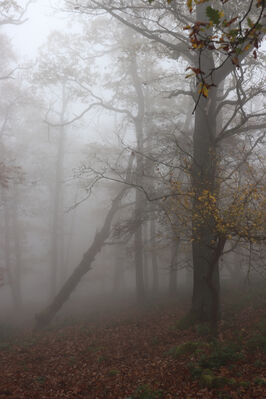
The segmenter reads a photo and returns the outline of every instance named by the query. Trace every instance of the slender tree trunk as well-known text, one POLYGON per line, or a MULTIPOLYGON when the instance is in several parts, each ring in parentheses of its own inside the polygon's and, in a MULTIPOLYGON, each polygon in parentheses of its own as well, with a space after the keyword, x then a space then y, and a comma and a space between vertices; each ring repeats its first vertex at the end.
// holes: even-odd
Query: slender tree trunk
POLYGON ((10 286, 11 294, 15 310, 19 310, 20 304, 19 299, 16 288, 12 266, 11 255, 11 242, 12 242, 10 230, 11 226, 11 219, 10 214, 9 199, 3 188, 2 196, 4 205, 4 255, 5 267, 7 271, 8 282, 10 286))
POLYGON ((143 194, 138 190, 136 190, 135 216, 135 222, 137 226, 134 236, 134 251, 135 261, 136 291, 137 301, 141 304, 144 302, 145 294, 144 278, 143 263, 143 239, 142 224, 141 220, 142 216, 143 194))
POLYGON ((169 275, 169 295, 172 297, 176 297, 177 293, 177 279, 178 275, 177 266, 177 259, 179 242, 173 239, 173 244, 171 248, 171 261, 169 275))
POLYGON ((156 249, 155 232, 156 234, 155 225, 155 221, 151 219, 150 224, 150 234, 151 248, 151 252, 152 272, 152 292, 154 296, 157 296, 159 291, 159 278, 158 263, 156 249))
POLYGON ((124 261, 125 257, 122 255, 124 250, 123 246, 122 246, 118 244, 115 248, 115 260, 114 279, 113 290, 115 295, 120 294, 122 289, 125 290, 124 267, 124 261))
MULTIPOLYGON (((50 299, 55 296, 60 277, 59 273, 62 272, 64 253, 63 246, 64 248, 63 239, 63 214, 62 216, 63 208, 63 169, 65 146, 65 130, 64 126, 60 126, 59 138, 57 148, 57 154, 55 174, 54 200, 53 209, 52 229, 51 240, 51 260, 50 283, 50 299)), ((62 107, 60 117, 60 122, 63 123, 67 103, 64 83, 62 89, 62 107)))
POLYGON ((144 280, 145 292, 149 293, 149 258, 147 250, 148 236, 148 230, 147 222, 144 222, 143 225, 143 262, 144 280))
MULTIPOLYGON (((130 72, 137 97, 137 115, 134 119, 135 130, 137 143, 137 149, 138 153, 136 156, 136 184, 141 187, 143 180, 144 168, 144 164, 142 155, 143 151, 144 131, 144 125, 145 105, 144 96, 142 88, 142 84, 138 75, 138 67, 136 59, 136 54, 133 52, 130 56, 130 72)), ((143 194, 138 188, 136 191, 135 216, 135 220, 137 224, 137 228, 135 232, 134 243, 135 258, 136 278, 136 290, 137 300, 141 305, 144 301, 145 297, 144 272, 144 265, 143 242, 142 219, 143 211, 145 202, 143 194)))
POLYGON ((15 261, 14 272, 13 276, 14 288, 16 292, 17 302, 19 307, 23 306, 22 305, 21 281, 21 269, 22 265, 21 256, 21 250, 20 233, 18 215, 18 188, 15 182, 13 188, 13 197, 11 202, 12 206, 12 234, 14 241, 14 249, 15 261))

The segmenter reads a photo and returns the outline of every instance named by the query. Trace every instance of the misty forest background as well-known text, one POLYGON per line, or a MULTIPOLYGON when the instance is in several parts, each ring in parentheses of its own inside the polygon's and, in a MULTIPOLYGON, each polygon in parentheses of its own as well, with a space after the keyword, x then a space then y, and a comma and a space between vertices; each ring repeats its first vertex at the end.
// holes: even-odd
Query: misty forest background
POLYGON ((0 0, 0 344, 0 398, 23 399, 49 398, 88 399, 261 399, 265 397, 266 377, 266 271, 265 142, 266 128, 265 43, 265 0, 94 0, 30 1, 0 0))
MULTIPOLYGON (((213 79, 219 83, 207 86, 200 92, 196 78, 199 73, 191 65, 197 65, 198 49, 184 27, 196 20, 209 20, 206 14, 207 2, 195 6, 197 15, 189 12, 186 2, 139 2, 139 8, 131 2, 76 2, 66 1, 50 11, 64 20, 65 28, 52 31, 33 58, 25 60, 17 55, 8 33, 8 27, 14 26, 18 35, 32 3, 17 4, 13 1, 2 1, 0 5, 0 46, 1 50, 0 79, 1 211, 0 262, 1 271, 0 306, 1 320, 23 321, 32 319, 36 312, 39 325, 47 324, 59 310, 59 317, 93 311, 98 300, 103 306, 113 300, 121 307, 125 300, 136 301, 141 306, 164 297, 192 299, 192 317, 201 321, 212 321, 214 330, 221 316, 220 285, 224 293, 237 289, 248 291, 257 284, 265 284, 265 152, 264 143, 266 122, 265 103, 265 47, 261 46, 258 53, 239 54, 239 62, 222 63, 213 79)), ((209 71, 225 59, 226 54, 212 49, 202 49, 202 67, 209 71)), ((243 2, 229 3, 222 6, 229 19, 243 2)), ((250 18, 255 19, 258 7, 250 10, 250 18)))

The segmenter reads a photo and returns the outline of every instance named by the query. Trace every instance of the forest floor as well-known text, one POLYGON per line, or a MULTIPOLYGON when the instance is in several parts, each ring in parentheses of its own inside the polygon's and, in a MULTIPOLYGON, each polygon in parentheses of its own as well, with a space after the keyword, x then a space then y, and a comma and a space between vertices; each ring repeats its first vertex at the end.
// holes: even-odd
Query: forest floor
POLYGON ((253 301, 245 300, 243 304, 238 301, 225 308, 218 341, 210 339, 207 325, 200 325, 186 329, 179 322, 187 309, 173 301, 152 305, 141 311, 137 311, 133 306, 124 306, 122 310, 99 316, 90 321, 83 321, 53 325, 41 332, 25 331, 10 337, 2 325, 0 345, 0 398, 19 399, 63 398, 74 399, 84 398, 93 399, 183 399, 210 398, 225 399, 229 398, 266 399, 266 305, 265 301, 253 301))

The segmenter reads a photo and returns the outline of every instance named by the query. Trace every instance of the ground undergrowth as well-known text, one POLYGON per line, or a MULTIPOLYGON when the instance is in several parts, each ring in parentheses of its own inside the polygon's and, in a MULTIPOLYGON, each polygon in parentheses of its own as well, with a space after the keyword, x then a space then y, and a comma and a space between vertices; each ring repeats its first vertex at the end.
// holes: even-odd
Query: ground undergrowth
POLYGON ((266 398, 266 309, 264 301, 251 302, 245 299, 244 303, 235 302, 225 309, 218 339, 211 339, 207 325, 197 325, 186 329, 180 322, 186 309, 174 302, 153 305, 140 312, 132 307, 92 320, 51 326, 43 332, 28 331, 18 334, 4 325, 0 326, 0 398, 21 399, 62 398, 77 399, 81 398, 98 399, 172 399, 176 398, 187 399, 202 398, 206 399, 255 398, 261 399, 266 398))

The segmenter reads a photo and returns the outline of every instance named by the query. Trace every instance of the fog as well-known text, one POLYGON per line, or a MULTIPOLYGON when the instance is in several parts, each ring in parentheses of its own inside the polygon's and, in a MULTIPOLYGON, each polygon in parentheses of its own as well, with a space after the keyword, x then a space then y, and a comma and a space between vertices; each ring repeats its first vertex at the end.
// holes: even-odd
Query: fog
MULTIPOLYGON (((9 0, 0 5, 0 41, 1 53, 0 76, 0 141, 1 163, 0 175, 1 191, 0 322, 33 327, 37 318, 39 325, 73 319, 90 318, 129 306, 141 307, 170 300, 190 307, 192 295, 200 295, 193 285, 201 267, 208 277, 206 265, 199 266, 196 259, 208 257, 207 251, 214 250, 215 265, 219 263, 219 275, 222 291, 245 290, 265 280, 265 151, 263 144, 265 136, 265 47, 260 42, 258 54, 249 54, 241 68, 236 65, 219 85, 209 83, 209 90, 217 91, 215 118, 215 173, 220 188, 212 190, 206 179, 210 166, 207 162, 211 147, 197 159, 197 124, 204 123, 197 115, 197 107, 210 115, 213 102, 201 95, 194 76, 190 78, 192 56, 186 51, 179 55, 176 41, 187 32, 171 24, 173 11, 162 19, 162 28, 154 22, 158 11, 154 10, 152 22, 138 22, 137 10, 129 22, 139 27, 134 30, 106 11, 96 9, 95 2, 53 2, 31 1, 24 15, 23 8, 27 1, 17 7, 9 0), (202 255, 195 242, 200 241, 210 220, 209 207, 216 229, 207 240, 202 255), (195 187, 199 190, 200 218, 195 210, 195 187), (199 162, 202 175, 200 184, 196 183, 195 172, 199 162), (224 248, 219 252, 220 237, 224 248)), ((216 284, 218 277, 216 267, 211 279, 216 284)), ((128 21, 128 16, 117 10, 116 14, 128 21)), ((217 64, 225 55, 215 57, 217 64)), ((206 126, 214 123, 210 118, 206 126)))

